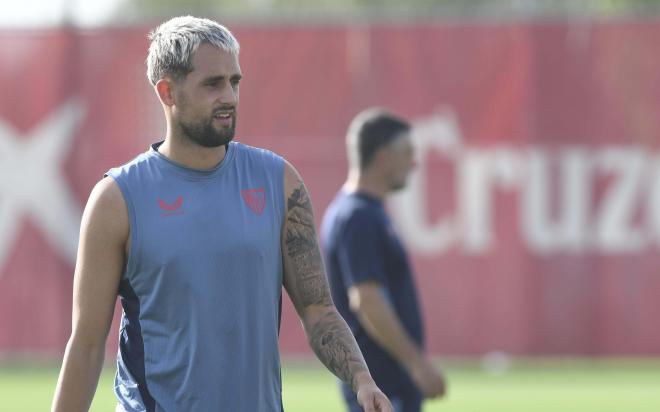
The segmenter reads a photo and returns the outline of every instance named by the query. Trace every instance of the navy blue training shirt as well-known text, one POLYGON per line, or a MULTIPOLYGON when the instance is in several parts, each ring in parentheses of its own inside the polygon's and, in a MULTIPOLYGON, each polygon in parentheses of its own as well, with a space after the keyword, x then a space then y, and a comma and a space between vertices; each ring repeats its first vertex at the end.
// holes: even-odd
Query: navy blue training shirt
POLYGON ((419 346, 423 347, 424 338, 422 321, 410 265, 406 253, 380 200, 367 194, 359 193, 348 193, 340 191, 326 211, 321 228, 321 236, 326 267, 333 299, 338 310, 350 327, 364 356, 371 373, 378 386, 388 395, 411 395, 416 393, 417 389, 402 366, 373 340, 367 333, 349 307, 347 291, 349 287, 367 281, 378 281, 383 287, 383 291, 408 333, 419 346))

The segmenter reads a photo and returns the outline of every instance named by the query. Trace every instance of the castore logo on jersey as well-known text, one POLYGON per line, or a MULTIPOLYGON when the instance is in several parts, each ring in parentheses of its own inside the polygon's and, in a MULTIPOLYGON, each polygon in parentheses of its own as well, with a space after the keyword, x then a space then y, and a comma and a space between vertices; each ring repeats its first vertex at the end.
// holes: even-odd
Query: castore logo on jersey
POLYGON ((160 198, 158 200, 158 206, 165 212, 161 215, 165 217, 175 215, 181 215, 185 213, 182 209, 183 201, 184 200, 182 196, 178 196, 174 202, 170 204, 160 198))

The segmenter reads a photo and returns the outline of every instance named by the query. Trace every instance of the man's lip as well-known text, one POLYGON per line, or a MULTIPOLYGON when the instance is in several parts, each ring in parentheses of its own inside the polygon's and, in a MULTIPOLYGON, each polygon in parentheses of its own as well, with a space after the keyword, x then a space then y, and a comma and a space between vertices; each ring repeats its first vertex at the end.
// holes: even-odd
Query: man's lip
POLYGON ((225 112, 226 116, 220 116, 221 113, 218 113, 214 114, 213 119, 221 124, 228 125, 229 125, 233 124, 235 117, 235 116, 233 112, 225 112))
POLYGON ((235 118, 235 114, 232 112, 227 112, 223 113, 221 112, 219 113, 215 113, 213 117, 214 120, 225 123, 233 122, 235 118))
POLYGON ((235 113, 235 109, 233 108, 229 109, 217 109, 213 111, 214 115, 221 113, 226 113, 233 114, 235 113))

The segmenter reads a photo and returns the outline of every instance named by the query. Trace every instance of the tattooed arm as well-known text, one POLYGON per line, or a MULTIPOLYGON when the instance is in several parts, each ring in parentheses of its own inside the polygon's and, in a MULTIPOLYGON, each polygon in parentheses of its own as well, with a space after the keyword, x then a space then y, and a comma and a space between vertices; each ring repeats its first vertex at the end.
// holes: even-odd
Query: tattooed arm
POLYGON ((373 380, 355 340, 346 323, 338 313, 331 298, 328 284, 318 244, 311 203, 306 188, 299 175, 290 164, 285 163, 285 219, 282 232, 282 252, 284 264, 284 285, 300 317, 310 345, 318 357, 332 373, 351 385, 358 397, 358 401, 366 411, 391 411, 392 407, 383 393, 378 389, 373 380))

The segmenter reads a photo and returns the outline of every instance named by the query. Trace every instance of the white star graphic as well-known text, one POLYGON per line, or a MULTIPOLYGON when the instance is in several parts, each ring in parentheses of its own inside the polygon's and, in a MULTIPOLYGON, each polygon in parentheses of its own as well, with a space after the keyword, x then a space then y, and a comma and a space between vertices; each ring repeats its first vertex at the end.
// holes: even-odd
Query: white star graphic
POLYGON ((17 131, 0 119, 0 277, 19 230, 22 216, 27 216, 39 229, 55 250, 72 263, 75 259, 78 240, 78 229, 81 216, 81 209, 72 192, 62 171, 62 163, 71 146, 75 131, 83 116, 84 111, 81 104, 75 99, 71 99, 33 128, 26 136, 19 138, 17 131))

